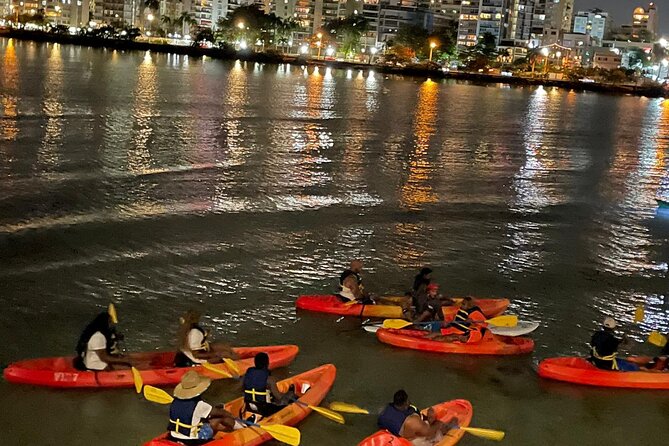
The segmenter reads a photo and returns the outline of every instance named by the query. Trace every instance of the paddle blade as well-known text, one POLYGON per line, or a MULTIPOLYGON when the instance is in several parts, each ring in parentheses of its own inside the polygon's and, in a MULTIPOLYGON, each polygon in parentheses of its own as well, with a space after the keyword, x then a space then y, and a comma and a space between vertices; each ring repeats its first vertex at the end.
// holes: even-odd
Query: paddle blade
POLYGON ((149 401, 154 402, 160 404, 171 404, 173 400, 173 397, 163 390, 149 385, 144 386, 143 394, 145 398, 149 401))
POLYGON ((131 370, 136 391, 138 394, 141 393, 143 385, 143 380, 141 375, 139 371, 134 367, 132 367, 131 370))
POLYGON ((329 404, 329 408, 335 411, 347 413, 362 414, 369 414, 369 411, 358 406, 349 403, 341 402, 333 402, 329 404))
POLYGON ((518 316, 514 315, 504 315, 492 318, 486 321, 488 324, 500 327, 513 327, 517 326, 518 322, 518 316))
POLYGON ((309 405, 309 407, 315 412, 337 423, 341 424, 345 424, 345 418, 340 414, 331 410, 322 407, 314 406, 309 405))
POLYGON ((356 300, 351 300, 345 303, 344 304, 345 307, 351 306, 355 304, 356 304, 360 303, 356 300))
POLYGON ((113 324, 118 324, 118 318, 117 313, 115 307, 113 303, 110 303, 108 307, 108 313, 111 319, 113 324))
POLYGON ((386 319, 383 323, 383 328, 390 329, 400 329, 413 325, 413 323, 405 320, 399 319, 386 319))
POLYGON ((293 427, 282 425, 253 425, 262 429, 268 433, 275 439, 281 442, 288 444, 292 446, 299 446, 301 438, 301 434, 299 430, 293 427))
POLYGON ((226 378, 232 378, 232 375, 226 371, 211 364, 207 362, 203 362, 204 363, 201 363, 202 367, 210 371, 218 374, 226 378))
POLYGON ((239 367, 235 361, 229 358, 223 358, 223 361, 231 372, 235 378, 239 378, 241 372, 239 367))
POLYGON ((667 343, 667 337, 656 331, 652 331, 654 332, 651 332, 648 338, 648 342, 659 347, 664 347, 667 343))
POLYGON ((495 441, 499 441, 503 440, 505 436, 505 432, 489 429, 478 428, 464 427, 459 427, 468 433, 478 437, 486 439, 495 441))
POLYGON ((642 323, 645 317, 645 312, 643 304, 641 304, 636 307, 634 321, 636 323, 642 323))

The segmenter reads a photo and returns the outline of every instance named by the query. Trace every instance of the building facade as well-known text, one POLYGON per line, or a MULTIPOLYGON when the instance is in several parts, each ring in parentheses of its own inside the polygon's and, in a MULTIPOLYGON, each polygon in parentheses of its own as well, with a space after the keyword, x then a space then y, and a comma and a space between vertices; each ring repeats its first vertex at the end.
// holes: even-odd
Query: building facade
POLYGON ((573 33, 589 35, 597 45, 601 45, 608 31, 610 24, 608 13, 598 9, 594 9, 587 11, 580 11, 574 15, 573 33))
POLYGON ((650 41, 654 40, 658 36, 659 30, 659 18, 656 4, 651 2, 646 9, 639 7, 635 8, 632 15, 632 37, 636 39, 650 41))

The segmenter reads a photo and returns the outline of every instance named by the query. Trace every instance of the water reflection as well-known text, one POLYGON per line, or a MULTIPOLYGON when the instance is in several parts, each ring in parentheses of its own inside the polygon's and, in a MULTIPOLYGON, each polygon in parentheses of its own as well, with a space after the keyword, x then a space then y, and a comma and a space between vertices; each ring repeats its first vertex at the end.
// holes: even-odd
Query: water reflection
POLYGON ((50 170, 58 164, 58 158, 59 146, 62 144, 63 120, 64 122, 62 98, 63 82, 63 63, 60 44, 54 44, 49 47, 49 54, 47 62, 48 69, 42 86, 43 96, 42 112, 46 117, 45 132, 38 153, 38 162, 40 165, 38 169, 50 170))
MULTIPOLYGON (((8 39, 6 43, 3 56, 1 60, 2 64, 2 76, 0 76, 0 84, 1 86, 0 97, 2 108, 2 115, 0 118, 0 140, 15 140, 18 134, 17 119, 17 96, 19 85, 19 73, 14 43, 14 39, 8 39)), ((0 145, 0 151, 5 152, 5 145, 0 145)), ((4 153, 5 158, 9 156, 8 153, 4 153)))
POLYGON ((403 206, 411 210, 419 210, 426 204, 437 202, 439 198, 433 189, 430 183, 433 172, 433 168, 428 158, 428 154, 430 146, 430 140, 436 130, 438 108, 439 84, 427 79, 421 86, 418 95, 418 102, 414 119, 414 147, 409 159, 408 170, 408 177, 401 191, 400 201, 403 206))

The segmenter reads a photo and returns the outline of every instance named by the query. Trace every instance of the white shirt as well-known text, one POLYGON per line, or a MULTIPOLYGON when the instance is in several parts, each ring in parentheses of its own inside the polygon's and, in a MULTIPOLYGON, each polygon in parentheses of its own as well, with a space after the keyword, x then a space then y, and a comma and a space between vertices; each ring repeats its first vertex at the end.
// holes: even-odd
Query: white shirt
POLYGON ((342 288, 339 294, 350 301, 352 301, 356 299, 352 291, 347 287, 342 285, 341 288, 342 288))
MULTIPOLYGON (((204 401, 199 401, 196 406, 194 410, 192 418, 188 424, 195 426, 201 422, 203 418, 207 418, 212 410, 212 406, 204 401)), ((181 434, 174 429, 176 429, 174 424, 171 424, 173 430, 171 430, 171 436, 178 439, 193 439, 198 438, 197 433, 197 427, 191 428, 190 436, 186 436, 181 434)), ((183 422, 187 421, 181 420, 183 422)))
POLYGON ((189 332, 187 337, 188 349, 187 351, 181 351, 194 363, 198 365, 206 361, 198 359, 194 356, 192 352, 206 349, 205 336, 202 331, 196 328, 192 328, 189 332))
POLYGON ((100 359, 99 355, 94 350, 104 350, 107 346, 107 341, 104 335, 98 331, 91 336, 87 344, 84 359, 84 364, 87 369, 99 371, 107 368, 108 364, 100 359))

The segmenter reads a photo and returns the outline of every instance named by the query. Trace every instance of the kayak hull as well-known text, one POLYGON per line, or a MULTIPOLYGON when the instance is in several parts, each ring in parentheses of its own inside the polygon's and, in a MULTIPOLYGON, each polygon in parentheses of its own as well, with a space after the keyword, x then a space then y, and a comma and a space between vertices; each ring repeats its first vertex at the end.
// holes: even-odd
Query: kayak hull
MULTIPOLYGON (((457 418, 459 426, 466 427, 470 424, 473 413, 473 409, 471 403, 465 400, 453 400, 433 406, 437 419, 444 422, 450 421, 453 416, 457 418)), ((412 442, 396 436, 385 430, 381 430, 364 439, 358 446, 412 446, 412 442)), ((438 446, 451 446, 457 444, 463 436, 465 431, 457 429, 452 429, 447 432, 442 440, 435 445, 438 446)), ((427 412, 426 408, 423 413, 427 412)))
MULTIPOLYGON (((511 302, 507 299, 475 299, 475 303, 489 319, 500 315, 504 313, 511 302)), ((455 305, 454 306, 442 307, 442 312, 444 317, 444 321, 452 321, 457 313, 459 306, 455 305)))
MULTIPOLYGON (((285 391, 292 384, 296 384, 296 389, 300 388, 302 383, 307 383, 312 387, 298 399, 303 405, 294 403, 287 406, 272 416, 262 419, 259 424, 274 425, 278 424, 290 426, 296 425, 312 412, 306 405, 318 406, 325 397, 333 385, 336 375, 336 367, 330 363, 278 382, 280 390, 285 391)), ((205 445, 209 446, 256 446, 273 439, 270 435, 256 427, 242 429, 229 433, 219 433, 216 438, 205 445)), ((178 446, 181 444, 170 441, 167 437, 167 432, 148 442, 143 446, 178 446)), ((235 415, 239 415, 243 407, 243 397, 225 404, 226 410, 235 415)))
MULTIPOLYGON (((578 384, 603 387, 652 389, 660 389, 669 390, 669 372, 653 372, 645 371, 623 372, 598 369, 586 359, 578 357, 547 358, 539 363, 538 374, 544 378, 578 384)), ((652 358, 646 357, 629 357, 624 359, 640 363, 646 363, 652 358)))
POLYGON ((357 304, 347 305, 334 295, 302 295, 296 301, 296 306, 298 309, 346 316, 361 317, 394 318, 402 318, 403 314, 402 307, 398 305, 369 305, 357 304))
POLYGON ((378 339, 384 343, 398 347, 431 352, 455 354, 484 355, 516 355, 530 353, 534 347, 534 341, 528 338, 518 337, 503 337, 492 335, 486 336, 481 342, 469 344, 458 342, 445 342, 426 338, 428 332, 420 330, 405 330, 379 329, 376 334, 378 339))
MULTIPOLYGON (((73 357, 56 357, 21 361, 11 364, 4 370, 4 377, 8 382, 62 388, 89 388, 130 387, 135 386, 131 370, 102 371, 98 372, 77 370, 73 366, 73 357)), ((190 370, 196 370, 201 374, 214 379, 223 379, 222 375, 207 370, 200 366, 179 368, 173 367, 175 353, 170 351, 129 354, 128 357, 138 359, 145 363, 150 363, 152 368, 139 371, 145 384, 160 386, 175 385, 179 383, 183 374, 190 370)), ((280 345, 276 346, 240 347, 233 349, 240 358, 236 361, 242 374, 253 365, 255 355, 260 352, 267 352, 270 358, 270 368, 284 367, 290 364, 295 358, 299 351, 298 347, 294 345, 280 345)), ((218 367, 225 368, 224 364, 218 367)))

